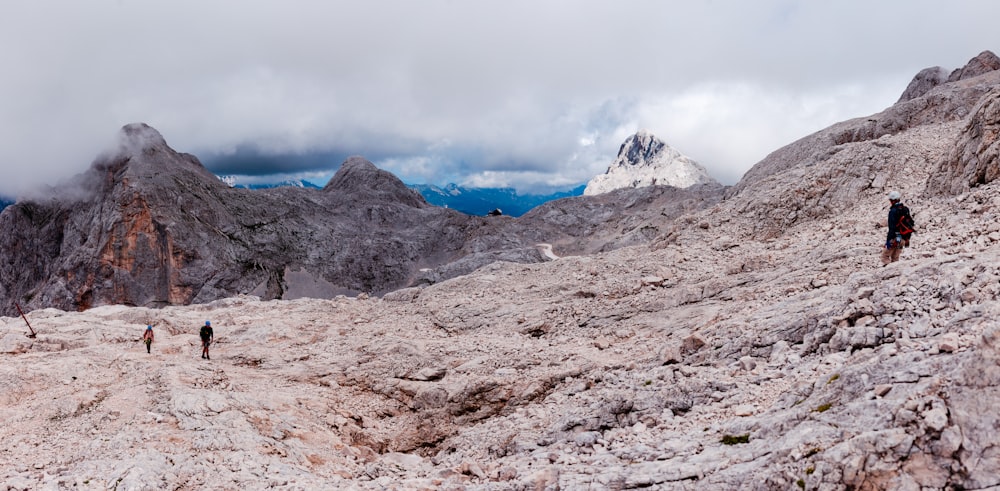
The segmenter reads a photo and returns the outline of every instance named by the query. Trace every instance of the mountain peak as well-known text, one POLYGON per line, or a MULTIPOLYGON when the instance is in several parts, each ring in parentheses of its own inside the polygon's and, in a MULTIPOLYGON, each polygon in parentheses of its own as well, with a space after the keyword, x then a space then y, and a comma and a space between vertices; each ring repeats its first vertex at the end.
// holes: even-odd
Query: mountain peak
POLYGON ((354 195, 381 202, 396 202, 413 207, 423 207, 428 205, 419 193, 409 188, 397 177, 391 173, 380 169, 362 156, 351 156, 346 159, 336 173, 324 187, 323 191, 354 195))
POLYGON ((986 50, 970 60, 966 65, 961 68, 954 70, 949 76, 947 81, 952 82, 971 78, 1000 69, 1000 59, 993 52, 986 50))
POLYGON ((943 83, 954 82, 971 78, 1000 69, 1000 58, 991 51, 986 50, 970 60, 966 65, 949 73, 944 68, 937 66, 926 68, 917 73, 904 91, 897 103, 911 100, 923 96, 935 87, 943 83))
POLYGON ((701 165, 671 147, 648 130, 642 129, 627 138, 620 148, 617 158, 609 167, 605 174, 597 176, 588 183, 584 195, 594 195, 621 188, 634 188, 655 185, 666 185, 683 188, 703 183, 716 183, 701 165))
POLYGON ((141 122, 128 124, 122 127, 118 134, 118 148, 100 156, 92 163, 92 169, 102 173, 109 173, 108 178, 99 178, 100 187, 129 180, 129 176, 134 177, 138 176, 154 179, 158 186, 170 186, 174 180, 167 179, 167 175, 187 175, 180 180, 190 183, 203 180, 213 184, 221 182, 215 175, 207 171, 194 155, 177 152, 168 145, 163 137, 155 128, 141 122))
POLYGON ((120 152, 126 155, 137 155, 155 148, 169 148, 163 136, 154 128, 144 123, 131 123, 123 126, 119 133, 119 140, 120 152))

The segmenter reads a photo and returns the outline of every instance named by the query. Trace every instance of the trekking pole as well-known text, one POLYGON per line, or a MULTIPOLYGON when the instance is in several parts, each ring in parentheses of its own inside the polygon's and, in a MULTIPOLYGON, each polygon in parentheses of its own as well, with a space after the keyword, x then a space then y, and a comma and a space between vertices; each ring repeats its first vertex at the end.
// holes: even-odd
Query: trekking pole
POLYGON ((27 325, 31 333, 26 336, 30 338, 34 338, 36 337, 36 333, 35 332, 32 328, 19 304, 15 302, 15 305, 18 311, 27 325))

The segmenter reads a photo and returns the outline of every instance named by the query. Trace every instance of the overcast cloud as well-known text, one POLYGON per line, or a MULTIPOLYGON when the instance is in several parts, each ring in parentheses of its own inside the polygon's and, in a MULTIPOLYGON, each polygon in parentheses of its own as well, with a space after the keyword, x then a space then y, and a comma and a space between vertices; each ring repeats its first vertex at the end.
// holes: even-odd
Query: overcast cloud
POLYGON ((997 51, 996 19, 1000 19, 1000 2, 985 0, 784 1, 544 0, 219 1, 51 0, 5 2, 0 20, 0 164, 0 194, 16 194, 25 188, 82 172, 125 123, 144 122, 158 129, 173 149, 197 155, 218 174, 305 176, 323 183, 348 155, 360 154, 411 183, 511 185, 523 190, 581 183, 606 169, 626 136, 646 127, 674 148, 703 164, 715 178, 729 185, 772 150, 836 122, 877 112, 893 104, 919 69, 937 65, 953 70, 985 50, 997 51))

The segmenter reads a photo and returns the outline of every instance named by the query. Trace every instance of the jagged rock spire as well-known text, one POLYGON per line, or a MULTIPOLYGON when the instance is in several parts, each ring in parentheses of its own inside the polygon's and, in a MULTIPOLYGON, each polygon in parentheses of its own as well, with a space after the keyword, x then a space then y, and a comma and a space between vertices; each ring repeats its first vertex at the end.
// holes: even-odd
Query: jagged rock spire
POLYGON ((622 188, 634 188, 655 185, 666 185, 683 188, 703 183, 716 183, 701 165, 671 147, 647 130, 643 129, 628 137, 621 146, 617 157, 604 174, 597 176, 589 182, 584 192, 585 195, 595 195, 622 188))

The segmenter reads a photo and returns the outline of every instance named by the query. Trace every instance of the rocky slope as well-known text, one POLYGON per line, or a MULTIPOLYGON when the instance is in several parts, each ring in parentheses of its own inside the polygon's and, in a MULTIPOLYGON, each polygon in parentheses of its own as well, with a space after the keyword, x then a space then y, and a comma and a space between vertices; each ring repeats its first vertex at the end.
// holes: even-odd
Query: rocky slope
MULTIPOLYGON (((966 115, 943 120, 903 118, 910 125, 872 138, 837 140, 867 128, 865 120, 846 122, 805 139, 823 148, 811 149, 800 141, 776 152, 750 174, 725 199, 666 219, 653 243, 579 255, 533 264, 493 263, 465 276, 373 297, 280 301, 243 295, 207 304, 157 309, 108 305, 76 314, 48 308, 27 315, 39 336, 27 339, 22 318, 0 318, 1 412, 0 482, 9 488, 226 489, 796 489, 847 490, 995 489, 1000 486, 1000 455, 994 441, 1000 392, 1000 182, 986 178, 963 181, 957 192, 937 181, 940 174, 974 167, 964 159, 989 155, 989 106, 991 72, 947 83, 880 114, 890 120, 920 104, 925 112, 966 115), (901 189, 918 222, 918 233, 901 261, 883 268, 879 261, 889 189, 901 189), (218 338, 211 362, 198 359, 196 329, 211 318, 218 338), (138 340, 147 322, 159 333, 150 355, 138 340), (766 215, 767 206, 784 206, 784 213, 766 215), (984 147, 985 153, 954 149, 984 147)), ((997 160, 983 163, 990 177, 997 160)))
POLYGON ((654 185, 661 185, 682 188, 705 184, 718 184, 701 165, 668 145, 647 130, 642 130, 626 139, 620 148, 618 155, 605 173, 590 180, 584 190, 584 195, 596 195, 618 189, 636 188, 654 185))

